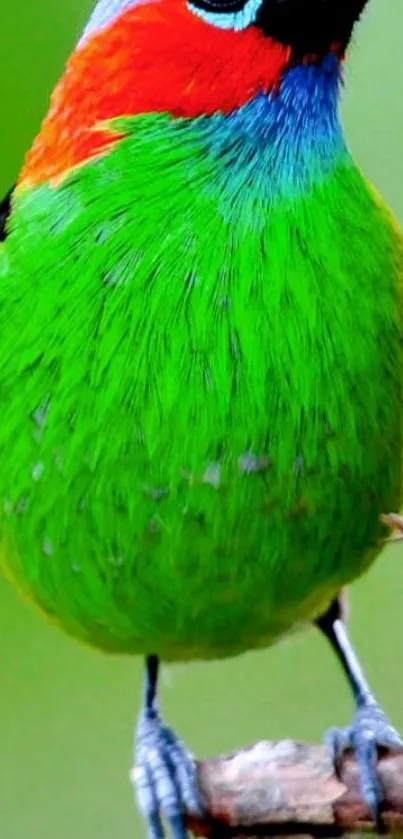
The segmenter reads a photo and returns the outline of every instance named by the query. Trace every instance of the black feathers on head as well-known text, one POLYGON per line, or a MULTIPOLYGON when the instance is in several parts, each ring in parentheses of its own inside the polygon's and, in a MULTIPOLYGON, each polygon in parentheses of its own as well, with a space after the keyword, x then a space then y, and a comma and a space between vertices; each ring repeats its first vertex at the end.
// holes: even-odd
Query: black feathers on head
POLYGON ((351 36, 354 25, 359 18, 368 0, 263 0, 257 15, 256 24, 261 29, 269 36, 292 48, 294 54, 302 56, 309 54, 325 55, 333 44, 337 44, 343 51, 347 46, 351 36))

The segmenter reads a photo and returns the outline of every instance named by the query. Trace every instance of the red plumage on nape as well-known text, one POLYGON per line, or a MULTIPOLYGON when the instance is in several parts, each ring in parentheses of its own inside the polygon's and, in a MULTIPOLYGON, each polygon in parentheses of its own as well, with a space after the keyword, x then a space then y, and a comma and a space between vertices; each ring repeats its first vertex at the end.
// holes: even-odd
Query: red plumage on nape
POLYGON ((184 0, 161 0, 127 9, 108 26, 103 28, 80 44, 69 60, 65 72, 53 93, 50 110, 43 123, 41 131, 27 157, 19 181, 37 184, 49 179, 56 179, 67 170, 106 150, 120 135, 101 123, 120 116, 154 112, 167 112, 176 117, 195 117, 219 112, 228 113, 252 99, 259 91, 266 92, 277 86, 282 74, 290 62, 290 49, 264 36, 258 28, 251 27, 241 32, 216 28, 196 16, 188 9, 184 0))

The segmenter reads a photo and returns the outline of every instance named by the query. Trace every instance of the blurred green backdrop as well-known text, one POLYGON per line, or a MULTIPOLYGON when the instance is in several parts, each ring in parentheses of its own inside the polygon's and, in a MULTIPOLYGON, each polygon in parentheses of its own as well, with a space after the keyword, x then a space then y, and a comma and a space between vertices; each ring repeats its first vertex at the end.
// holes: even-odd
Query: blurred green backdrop
MULTIPOLYGON (((141 661, 109 658, 79 647, 43 622, 35 613, 18 601, 6 582, 0 581, 0 828, 3 839, 71 839, 131 839, 143 836, 142 826, 133 810, 128 775, 131 759, 132 725, 137 711, 141 677, 141 661)), ((246 656, 228 663, 171 667, 165 672, 164 707, 166 716, 201 757, 264 737, 320 738, 327 725, 348 723, 352 708, 344 680, 324 641, 311 630, 266 652, 246 656)), ((46 108, 48 96, 92 6, 91 0, 0 0, 0 93, 2 108, 0 139, 0 190, 10 185, 46 108)), ((403 9, 402 0, 373 0, 351 51, 343 109, 348 138, 361 164, 403 221, 403 114, 401 93, 403 9)), ((355 640, 376 691, 396 725, 403 731, 403 546, 387 549, 372 571, 351 589, 351 626, 355 640)))

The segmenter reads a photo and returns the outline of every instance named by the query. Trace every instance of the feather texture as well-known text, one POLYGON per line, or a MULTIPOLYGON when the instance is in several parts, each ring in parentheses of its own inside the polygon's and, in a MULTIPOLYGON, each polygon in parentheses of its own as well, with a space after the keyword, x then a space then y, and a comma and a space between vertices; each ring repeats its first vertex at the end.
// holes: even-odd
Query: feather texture
POLYGON ((218 112, 228 114, 256 96, 278 88, 282 74, 292 60, 290 50, 268 39, 255 27, 239 33, 217 29, 189 12, 182 0, 161 0, 157 3, 138 4, 128 9, 78 48, 69 59, 66 69, 52 96, 50 110, 27 158, 19 180, 33 185, 50 179, 59 180, 70 169, 107 150, 119 137, 106 123, 116 116, 168 112, 173 116, 196 117, 209 115, 218 112))
POLYGON ((338 61, 330 56, 320 64, 287 70, 278 93, 259 93, 231 113, 176 119, 169 112, 119 117, 107 125, 117 138, 102 155, 65 174, 59 184, 19 185, 6 241, 0 252, 0 485, 3 564, 15 584, 68 632, 88 643, 113 652, 152 652, 166 659, 218 657, 269 644, 296 625, 313 618, 343 585, 364 571, 378 551, 381 511, 398 508, 401 496, 401 285, 403 265, 401 233, 353 162, 344 143, 337 115, 338 61))

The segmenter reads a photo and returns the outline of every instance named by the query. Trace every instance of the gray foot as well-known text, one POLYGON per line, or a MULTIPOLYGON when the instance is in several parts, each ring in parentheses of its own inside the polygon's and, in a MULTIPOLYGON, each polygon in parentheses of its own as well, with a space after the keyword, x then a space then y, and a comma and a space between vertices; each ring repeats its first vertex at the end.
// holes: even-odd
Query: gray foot
POLYGON ((377 764, 378 752, 384 749, 403 751, 403 741, 396 729, 392 726, 383 712, 375 702, 371 701, 359 707, 350 726, 344 729, 330 729, 325 736, 325 743, 334 762, 336 772, 339 773, 340 759, 344 750, 349 749, 354 750, 360 773, 361 791, 376 824, 378 832, 384 832, 382 813, 384 802, 384 796, 377 770, 377 764))
POLYGON ((157 712, 153 710, 144 710, 141 715, 136 735, 135 754, 135 765, 130 776, 135 788, 138 805, 147 823, 149 839, 165 839, 161 820, 162 816, 168 823, 173 839, 187 839, 187 833, 184 826, 184 812, 199 816, 202 810, 196 783, 195 763, 191 754, 171 730, 163 724, 157 712))

